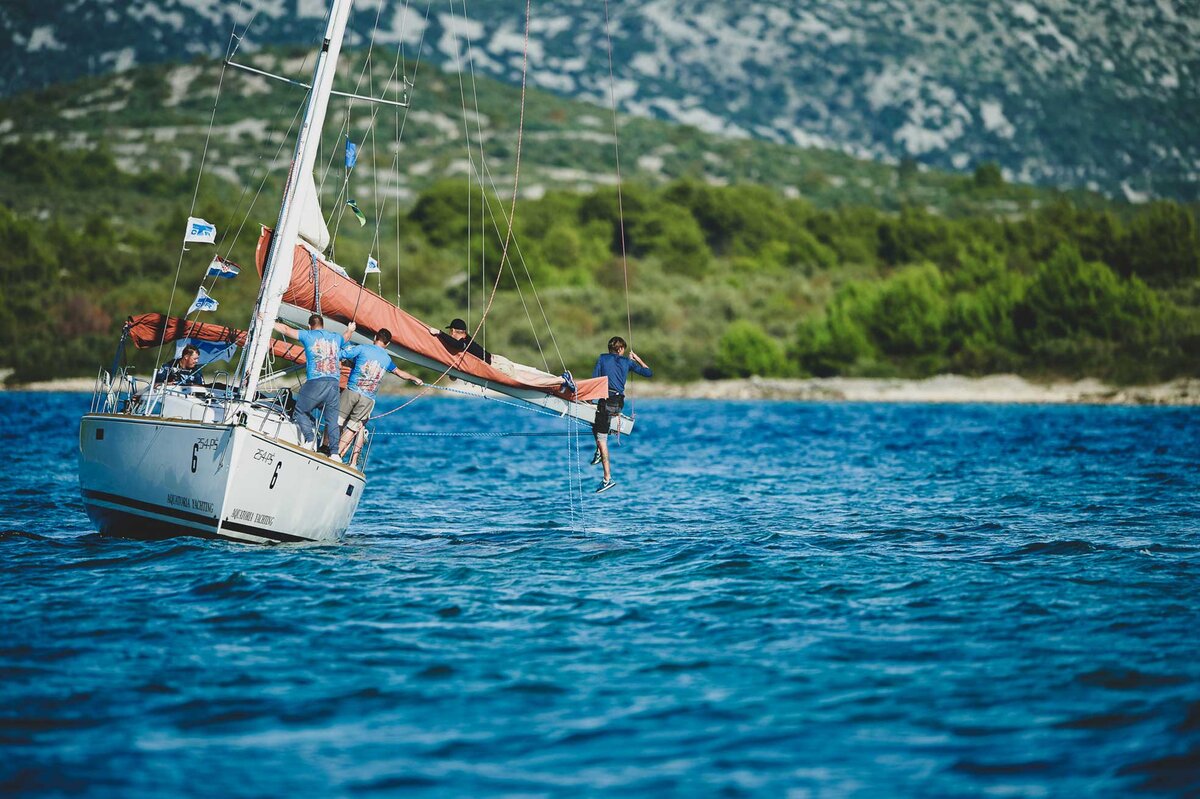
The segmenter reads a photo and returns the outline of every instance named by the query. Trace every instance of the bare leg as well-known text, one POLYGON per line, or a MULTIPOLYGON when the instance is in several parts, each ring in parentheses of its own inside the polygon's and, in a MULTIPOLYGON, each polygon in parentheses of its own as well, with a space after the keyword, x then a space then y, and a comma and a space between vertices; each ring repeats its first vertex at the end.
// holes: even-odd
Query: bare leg
POLYGON ((355 431, 347 424, 342 427, 337 453, 340 457, 344 457, 355 435, 355 431))
POLYGON ((606 434, 594 433, 597 448, 600 452, 603 469, 604 481, 608 482, 611 478, 610 461, 606 434))
POLYGON ((367 437, 367 433, 365 428, 361 428, 357 435, 350 463, 351 466, 356 466, 367 437))

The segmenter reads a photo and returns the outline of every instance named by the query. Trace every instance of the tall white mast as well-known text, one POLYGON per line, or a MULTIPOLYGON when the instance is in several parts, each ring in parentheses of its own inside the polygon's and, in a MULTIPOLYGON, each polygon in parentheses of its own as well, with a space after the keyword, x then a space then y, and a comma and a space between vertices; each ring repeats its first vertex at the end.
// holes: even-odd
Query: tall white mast
POLYGON ((315 69, 309 101, 299 132, 276 226, 264 268, 263 279, 248 332, 247 343, 239 374, 239 382, 245 399, 253 401, 270 344, 271 335, 283 295, 291 278, 293 259, 301 215, 297 194, 302 178, 313 173, 338 58, 353 0, 334 0, 322 46, 315 69))

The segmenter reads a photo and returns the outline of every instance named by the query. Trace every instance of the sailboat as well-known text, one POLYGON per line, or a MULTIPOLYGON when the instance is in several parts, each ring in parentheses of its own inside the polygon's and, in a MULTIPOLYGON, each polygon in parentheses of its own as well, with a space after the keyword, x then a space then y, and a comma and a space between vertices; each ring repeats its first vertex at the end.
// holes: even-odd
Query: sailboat
MULTIPOLYGON (((99 374, 90 411, 80 419, 79 474, 83 502, 88 515, 104 534, 140 537, 191 535, 262 544, 289 542, 331 542, 340 539, 352 520, 366 485, 365 464, 349 465, 317 451, 301 435, 288 410, 288 390, 269 388, 271 355, 297 361, 302 357, 296 347, 272 338, 273 325, 281 319, 303 327, 311 313, 321 314, 336 333, 355 320, 359 342, 385 326, 393 332, 392 354, 491 392, 498 392, 580 422, 592 422, 596 408, 589 401, 606 396, 606 378, 576 381, 525 367, 503 369, 463 351, 448 350, 430 327, 352 281, 322 253, 329 234, 317 204, 313 175, 322 128, 332 88, 352 0, 333 0, 275 226, 263 229, 256 256, 262 283, 245 331, 160 316, 132 317, 125 326, 112 368, 99 374), (239 367, 225 384, 203 387, 140 381, 120 366, 120 353, 129 340, 136 346, 158 346, 185 338, 243 345, 239 367)), ((614 420, 629 433, 632 419, 614 420)))

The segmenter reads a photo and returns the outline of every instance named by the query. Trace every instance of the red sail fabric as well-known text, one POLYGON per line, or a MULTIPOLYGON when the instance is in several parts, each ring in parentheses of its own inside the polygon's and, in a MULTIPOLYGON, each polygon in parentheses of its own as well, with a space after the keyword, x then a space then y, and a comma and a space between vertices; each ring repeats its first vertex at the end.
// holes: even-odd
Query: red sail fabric
MULTIPOLYGON (((158 313, 150 313, 128 318, 129 336, 137 349, 144 349, 186 338, 192 338, 205 341, 231 343, 244 348, 247 332, 231 327, 165 316, 158 313)), ((302 345, 277 339, 271 341, 273 355, 299 365, 305 365, 306 359, 302 345)), ((343 388, 347 384, 350 368, 342 366, 341 383, 343 388)))
MULTIPOLYGON (((383 327, 391 332, 394 344, 483 381, 516 388, 530 389, 569 400, 590 401, 608 397, 608 382, 606 377, 576 380, 577 392, 573 395, 561 390, 561 379, 554 377, 530 378, 539 382, 527 382, 501 371, 471 354, 449 350, 437 336, 430 333, 430 326, 392 304, 369 289, 338 273, 318 257, 321 314, 345 323, 354 320, 360 332, 372 334, 383 327)), ((311 310, 316 307, 311 251, 298 244, 294 252, 291 281, 283 297, 285 302, 311 310)), ((264 228, 256 252, 256 264, 261 277, 269 246, 272 230, 264 228)))

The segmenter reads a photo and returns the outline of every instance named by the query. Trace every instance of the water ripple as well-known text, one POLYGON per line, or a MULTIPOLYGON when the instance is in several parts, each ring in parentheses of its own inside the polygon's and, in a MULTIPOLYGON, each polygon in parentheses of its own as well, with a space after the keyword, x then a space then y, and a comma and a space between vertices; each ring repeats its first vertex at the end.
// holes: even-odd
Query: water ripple
MULTIPOLYGON (((639 402, 639 434, 613 450, 618 489, 595 497, 584 445, 573 466, 565 440, 546 437, 446 442, 380 437, 371 454, 376 466, 354 525, 342 545, 260 548, 211 541, 123 542, 92 533, 72 478, 78 396, 49 396, 30 407, 0 392, 0 413, 28 415, 45 459, 64 459, 53 481, 33 469, 5 473, 0 521, 0 792, 13 795, 165 796, 213 795, 756 796, 1197 795, 1200 791, 1200 658, 1195 657, 1200 581, 1200 429, 1193 410, 758 403, 639 402), (568 482, 572 471, 588 478, 582 494, 568 482)), ((413 429, 535 429, 556 420, 514 420, 485 405, 427 401, 396 415, 413 429)), ((32 446, 11 426, 0 430, 11 452, 32 446)))

